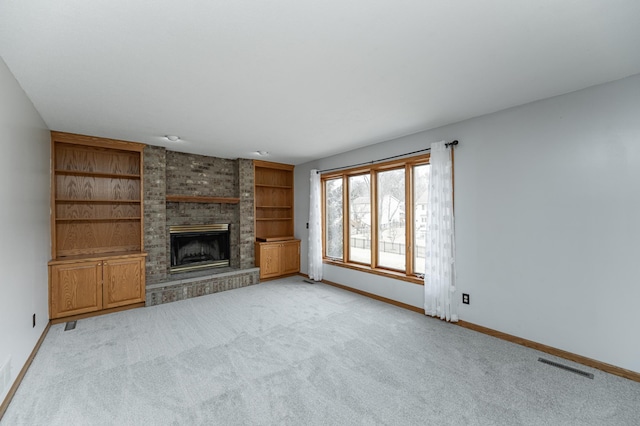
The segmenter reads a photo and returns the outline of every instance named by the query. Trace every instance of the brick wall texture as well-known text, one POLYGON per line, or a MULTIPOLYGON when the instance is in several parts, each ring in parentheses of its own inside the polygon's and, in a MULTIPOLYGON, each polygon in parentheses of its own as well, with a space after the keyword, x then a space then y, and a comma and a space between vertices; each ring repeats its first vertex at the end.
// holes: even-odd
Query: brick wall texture
POLYGON ((252 160, 242 159, 238 159, 238 180, 240 201, 238 206, 240 223, 239 237, 240 269, 255 267, 254 258, 255 260, 254 245, 255 240, 254 217, 254 168, 252 160))
POLYGON ((234 197, 238 197, 238 160, 233 160, 183 153, 171 151, 167 151, 166 160, 167 166, 166 170, 167 194, 176 195, 234 197))
POLYGON ((146 146, 143 153, 144 167, 144 238, 145 250, 148 254, 146 261, 146 278, 147 284, 159 283, 166 280, 168 258, 166 248, 166 183, 166 151, 164 147, 146 146))

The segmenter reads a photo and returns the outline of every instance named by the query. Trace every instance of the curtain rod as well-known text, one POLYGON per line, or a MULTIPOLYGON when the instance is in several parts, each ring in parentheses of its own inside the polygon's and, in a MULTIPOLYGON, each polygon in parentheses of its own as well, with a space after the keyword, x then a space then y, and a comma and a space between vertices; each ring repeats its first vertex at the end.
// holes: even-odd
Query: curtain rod
MULTIPOLYGON (((430 151, 431 148, 427 148, 425 149, 419 150, 397 155, 384 158, 367 162, 355 164, 333 168, 316 171, 320 173, 332 171, 344 169, 371 164, 406 156, 423 152, 430 151)), ((451 142, 445 143, 446 147, 459 145, 459 140, 454 140, 451 142)))

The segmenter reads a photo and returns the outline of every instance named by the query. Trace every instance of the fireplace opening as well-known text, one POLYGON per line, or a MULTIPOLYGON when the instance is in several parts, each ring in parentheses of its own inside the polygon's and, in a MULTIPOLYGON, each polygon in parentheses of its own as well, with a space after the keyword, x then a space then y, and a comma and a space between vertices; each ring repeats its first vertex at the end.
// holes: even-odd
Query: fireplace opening
POLYGON ((170 226, 170 247, 171 257, 170 272, 177 272, 209 268, 226 267, 230 266, 230 237, 229 224, 211 224, 213 225, 170 226))

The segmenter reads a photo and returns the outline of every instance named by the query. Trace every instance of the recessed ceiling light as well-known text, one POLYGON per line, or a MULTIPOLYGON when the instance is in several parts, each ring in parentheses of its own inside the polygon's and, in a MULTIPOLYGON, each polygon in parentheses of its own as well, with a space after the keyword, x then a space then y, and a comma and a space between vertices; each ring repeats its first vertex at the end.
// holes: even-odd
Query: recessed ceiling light
POLYGON ((265 151, 256 151, 257 154, 261 156, 268 156, 269 154, 269 152, 265 151))
POLYGON ((175 135, 166 135, 165 138, 172 142, 176 142, 180 140, 180 137, 175 135))

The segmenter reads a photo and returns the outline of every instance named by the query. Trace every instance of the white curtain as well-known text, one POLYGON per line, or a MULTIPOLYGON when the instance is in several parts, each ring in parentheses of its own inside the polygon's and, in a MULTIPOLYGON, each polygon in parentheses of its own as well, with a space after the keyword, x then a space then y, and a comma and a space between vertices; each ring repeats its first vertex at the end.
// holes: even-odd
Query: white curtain
POLYGON ((431 144, 430 159, 430 176, 427 209, 426 261, 424 281, 425 297, 425 314, 453 322, 458 322, 457 308, 458 302, 455 296, 455 244, 453 202, 453 185, 451 148, 446 146, 444 141, 431 144))
POLYGON ((312 169, 310 173, 310 198, 309 223, 308 273, 309 277, 317 282, 322 280, 323 267, 322 260, 322 240, 321 217, 321 186, 320 175, 317 169, 312 169))

